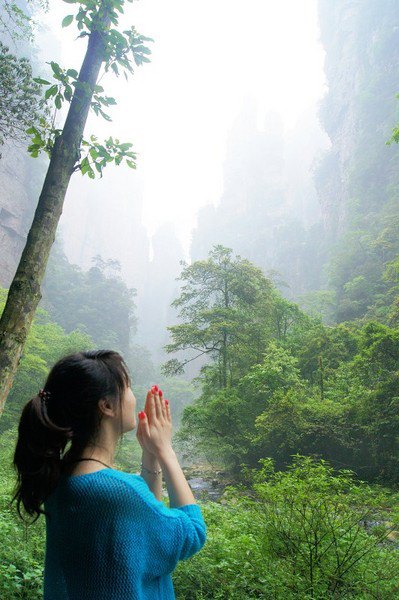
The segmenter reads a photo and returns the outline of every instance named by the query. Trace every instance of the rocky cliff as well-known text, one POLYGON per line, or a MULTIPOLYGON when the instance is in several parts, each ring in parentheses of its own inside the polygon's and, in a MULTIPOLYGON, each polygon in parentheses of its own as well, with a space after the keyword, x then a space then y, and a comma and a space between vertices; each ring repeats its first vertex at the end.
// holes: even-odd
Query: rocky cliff
POLYGON ((331 141, 331 148, 320 163, 315 179, 326 229, 330 233, 332 241, 336 241, 351 225, 357 218, 379 212, 389 196, 389 188, 397 178, 399 164, 397 150, 385 145, 397 120, 398 102, 394 95, 399 91, 399 14, 397 1, 386 0, 319 0, 319 18, 322 42, 326 51, 325 70, 328 83, 328 92, 322 104, 320 116, 323 125, 331 141))
POLYGON ((203 208, 198 214, 198 225, 193 234, 191 254, 194 260, 205 258, 213 244, 222 244, 255 263, 267 274, 279 272, 278 280, 286 283, 282 291, 291 298, 317 286, 319 270, 312 264, 318 259, 313 249, 309 255, 309 232, 312 227, 318 227, 320 216, 311 170, 315 155, 327 145, 313 110, 304 114, 292 131, 285 133, 280 115, 271 112, 266 116, 262 130, 257 127, 257 106, 252 102, 247 101, 228 135, 224 168, 224 191, 218 204, 203 208))
POLYGON ((16 144, 8 144, 2 148, 2 155, 0 162, 0 286, 8 288, 15 273, 26 239, 32 220, 39 192, 40 180, 44 166, 41 160, 30 159, 25 150, 16 144))
POLYGON ((315 181, 322 210, 329 255, 324 271, 329 274, 328 285, 334 293, 334 320, 342 321, 360 318, 375 319, 390 323, 392 318, 392 301, 395 283, 386 276, 388 265, 399 254, 399 150, 396 144, 386 145, 398 120, 399 62, 399 16, 398 3, 394 0, 319 0, 320 37, 326 51, 325 70, 329 89, 321 108, 321 121, 331 141, 331 147, 319 164, 315 174, 315 181))

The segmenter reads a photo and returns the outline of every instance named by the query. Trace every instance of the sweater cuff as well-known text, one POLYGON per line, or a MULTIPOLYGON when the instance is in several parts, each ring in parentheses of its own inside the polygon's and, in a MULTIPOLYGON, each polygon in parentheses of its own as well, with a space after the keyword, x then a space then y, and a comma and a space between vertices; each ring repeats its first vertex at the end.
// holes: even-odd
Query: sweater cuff
POLYGON ((200 508, 198 504, 189 504, 181 506, 178 507, 174 507, 175 509, 180 510, 184 512, 190 517, 203 519, 202 513, 200 508))

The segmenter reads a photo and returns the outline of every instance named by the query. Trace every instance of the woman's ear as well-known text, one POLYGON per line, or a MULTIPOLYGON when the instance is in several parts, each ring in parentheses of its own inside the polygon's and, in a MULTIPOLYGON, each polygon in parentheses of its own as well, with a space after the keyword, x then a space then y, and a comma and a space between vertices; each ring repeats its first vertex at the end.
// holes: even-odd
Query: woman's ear
POLYGON ((103 398, 99 400, 98 405, 100 411, 103 415, 115 417, 115 411, 109 400, 107 398, 103 398))

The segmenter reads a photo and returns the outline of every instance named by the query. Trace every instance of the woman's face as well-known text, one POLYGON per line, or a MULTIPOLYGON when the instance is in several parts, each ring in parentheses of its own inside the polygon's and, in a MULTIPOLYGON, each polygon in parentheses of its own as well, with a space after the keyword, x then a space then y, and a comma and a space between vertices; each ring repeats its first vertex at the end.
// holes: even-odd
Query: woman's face
POLYGON ((122 423, 123 433, 133 430, 136 426, 136 399, 130 386, 125 389, 124 394, 122 398, 122 423))

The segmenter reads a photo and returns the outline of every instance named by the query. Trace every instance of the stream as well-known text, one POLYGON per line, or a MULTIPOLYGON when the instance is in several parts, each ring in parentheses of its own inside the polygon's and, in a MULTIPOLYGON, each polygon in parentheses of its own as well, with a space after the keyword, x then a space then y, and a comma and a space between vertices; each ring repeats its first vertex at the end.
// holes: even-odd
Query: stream
POLYGON ((204 469, 200 466, 194 467, 191 466, 184 469, 185 475, 196 500, 203 502, 210 501, 217 501, 222 495, 226 486, 232 484, 233 482, 226 479, 226 475, 224 472, 215 470, 204 469))

